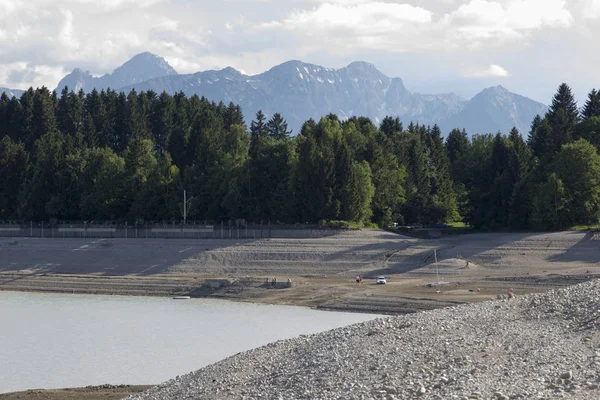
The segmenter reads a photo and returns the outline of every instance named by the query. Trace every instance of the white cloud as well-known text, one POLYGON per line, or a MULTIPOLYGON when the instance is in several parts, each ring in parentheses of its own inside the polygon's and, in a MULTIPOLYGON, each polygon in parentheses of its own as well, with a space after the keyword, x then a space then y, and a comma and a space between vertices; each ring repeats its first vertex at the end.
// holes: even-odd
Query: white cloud
POLYGON ((600 17, 600 0, 587 0, 583 5, 583 16, 588 19, 595 19, 600 17))
POLYGON ((13 88, 22 88, 47 86, 50 90, 54 90, 54 86, 49 86, 47 82, 57 82, 65 75, 65 71, 61 66, 35 65, 25 62, 13 62, 15 63, 0 64, 0 82, 6 83, 6 86, 13 88))
POLYGON ((334 46, 342 46, 344 51, 354 51, 362 49, 383 50, 394 52, 437 49, 448 50, 464 47, 475 47, 525 38, 534 31, 542 28, 569 27, 573 20, 564 0, 512 0, 498 1, 472 0, 447 13, 439 14, 423 7, 417 7, 409 4, 389 3, 377 1, 357 1, 329 0, 316 7, 291 12, 287 18, 263 23, 258 27, 262 29, 283 29, 294 33, 304 38, 308 46, 327 48, 335 51, 334 46))
MULTIPOLYGON (((23 88, 35 83, 54 88, 63 75, 77 66, 97 76, 109 72, 139 52, 149 51, 164 57, 178 72, 189 73, 228 66, 253 74, 262 72, 285 60, 296 59, 337 68, 356 60, 370 61, 390 76, 402 76, 410 86, 417 78, 427 82, 460 80, 476 86, 481 82, 475 79, 464 80, 465 65, 480 66, 468 72, 469 76, 505 77, 509 84, 530 74, 552 76, 552 85, 567 79, 569 71, 587 71, 575 75, 583 81, 593 82, 596 76, 593 68, 600 60, 595 44, 600 28, 595 18, 600 17, 600 0, 254 0, 30 0, 0 0, 0 86, 23 88), (488 66, 491 60, 497 60, 512 73, 508 77, 499 69, 488 66), (578 60, 570 64, 556 63, 556 57, 578 60)), ((528 81, 519 85, 534 90, 543 85, 528 81)))
POLYGON ((567 27, 571 25, 573 19, 571 14, 566 8, 566 2, 562 0, 513 0, 502 4, 496 1, 472 0, 469 3, 462 5, 455 11, 444 16, 442 21, 450 27, 454 27, 457 32, 464 35, 465 39, 517 39, 528 35, 531 31, 545 27, 567 27))
POLYGON ((491 64, 486 68, 482 69, 478 69, 470 71, 465 74, 466 77, 483 78, 490 78, 494 77, 499 78, 505 78, 510 77, 510 73, 503 67, 496 64, 491 64))
POLYGON ((77 49, 79 46, 78 40, 74 37, 73 26, 73 13, 69 10, 61 10, 61 11, 65 18, 58 35, 60 43, 69 50, 77 49))
POLYGON ((0 67, 5 72, 0 78, 0 86, 10 85, 14 88, 21 88, 36 82, 41 82, 52 89, 61 78, 54 72, 80 67, 98 75, 111 71, 132 56, 142 51, 150 51, 163 55, 184 53, 180 45, 192 41, 198 46, 202 39, 193 32, 194 28, 180 26, 178 18, 170 18, 169 13, 160 8, 162 0, 67 0, 60 1, 47 0, 0 0, 0 67), (23 63, 30 66, 26 69, 14 67, 23 63), (22 77, 22 82, 17 81, 15 77, 22 77))
POLYGON ((306 38, 306 46, 325 47, 334 52, 344 52, 352 49, 367 48, 397 50, 394 46, 409 47, 414 38, 432 21, 433 13, 423 8, 405 4, 377 2, 362 2, 358 4, 347 4, 340 2, 333 4, 328 2, 308 10, 295 10, 286 18, 282 21, 273 21, 261 24, 258 28, 264 30, 283 29, 306 38))

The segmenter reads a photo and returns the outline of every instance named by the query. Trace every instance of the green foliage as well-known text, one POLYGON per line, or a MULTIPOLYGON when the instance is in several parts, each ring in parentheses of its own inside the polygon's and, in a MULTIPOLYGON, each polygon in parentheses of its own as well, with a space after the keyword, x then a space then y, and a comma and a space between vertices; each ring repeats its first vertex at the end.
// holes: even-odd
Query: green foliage
POLYGON ((600 219, 600 158, 595 147, 585 140, 581 139, 575 142, 565 145, 550 168, 564 184, 565 190, 565 207, 567 211, 558 227, 581 224, 596 224, 600 219))
POLYGON ((595 117, 600 117, 600 93, 595 88, 589 94, 586 102, 582 111, 582 119, 585 120, 595 117))
POLYGON ((334 220, 322 220, 318 222, 320 226, 336 229, 351 229, 355 230, 367 227, 370 228, 376 228, 378 225, 369 222, 365 223, 361 223, 352 221, 334 220))
POLYGON ((80 206, 81 218, 87 220, 112 220, 119 216, 124 215, 128 211, 124 204, 126 192, 125 189, 125 160, 108 147, 102 148, 94 148, 89 150, 87 156, 88 161, 83 173, 82 186, 82 193, 80 206))
POLYGON ((30 168, 29 161, 29 156, 22 143, 14 143, 9 136, 5 136, 0 142, 0 188, 2 188, 0 195, 0 219, 8 219, 17 217, 18 195, 24 184, 30 168))
POLYGON ((451 222, 466 223, 478 229, 559 229, 576 225, 592 226, 600 223, 600 120, 600 95, 593 89, 579 117, 571 89, 565 83, 559 87, 547 114, 533 119, 527 144, 516 129, 504 133, 469 136, 464 130, 453 129, 444 140, 439 128, 410 123, 406 130, 396 116, 385 117, 378 128, 366 117, 352 117, 343 121, 334 114, 306 122, 295 138, 282 115, 275 113, 268 119, 260 110, 247 129, 240 106, 212 102, 203 97, 151 92, 117 93, 111 90, 73 93, 65 89, 58 96, 44 88, 28 90, 18 99, 0 95, 0 220, 10 218, 130 221, 180 220, 184 189, 192 200, 188 213, 190 219, 209 220, 244 219, 257 222, 314 223, 321 221, 332 227, 388 226, 395 221, 404 224, 451 222))
MULTIPOLYGON (((449 134, 446 140, 445 145, 449 161, 452 167, 453 167, 456 162, 467 150, 470 144, 467 134, 465 130, 453 129, 449 134)), ((453 170, 453 177, 455 174, 453 170)))
POLYGON ((368 221, 372 214, 371 205, 375 190, 371 177, 371 170, 367 161, 358 162, 354 161, 351 167, 351 171, 349 179, 345 188, 348 197, 348 201, 344 207, 345 213, 341 215, 347 216, 349 220, 364 223, 368 221))
POLYGON ((557 229, 564 225, 563 212, 567 202, 565 195, 565 189, 562 181, 555 173, 551 173, 546 182, 540 184, 534 198, 533 212, 530 225, 535 229, 540 230, 557 229))
POLYGON ((389 138, 390 138, 403 132, 403 125, 398 117, 394 118, 387 116, 382 121, 380 125, 380 130, 389 138))

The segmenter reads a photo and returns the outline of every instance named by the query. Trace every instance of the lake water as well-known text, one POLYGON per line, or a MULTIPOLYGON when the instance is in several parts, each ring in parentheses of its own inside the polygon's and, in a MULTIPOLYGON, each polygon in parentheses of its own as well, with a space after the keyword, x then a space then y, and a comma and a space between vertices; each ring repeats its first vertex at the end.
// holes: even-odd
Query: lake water
POLYGON ((0 394, 29 389, 78 387, 103 384, 157 384, 198 369, 227 357, 277 340, 291 338, 303 334, 315 333, 379 317, 374 315, 319 311, 300 307, 264 305, 205 299, 175 300, 167 298, 39 294, 27 293, 0 292, 0 394))

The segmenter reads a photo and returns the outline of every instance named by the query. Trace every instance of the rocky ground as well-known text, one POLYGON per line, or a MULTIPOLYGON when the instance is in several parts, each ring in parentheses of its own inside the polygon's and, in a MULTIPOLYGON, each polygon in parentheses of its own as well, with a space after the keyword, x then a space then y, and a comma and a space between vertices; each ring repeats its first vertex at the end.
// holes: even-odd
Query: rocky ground
POLYGON ((497 300, 375 320, 322 333, 274 343, 261 348, 245 352, 127 398, 131 400, 186 399, 452 399, 600 399, 600 281, 595 280, 542 294, 515 296, 511 293, 499 295, 497 300))

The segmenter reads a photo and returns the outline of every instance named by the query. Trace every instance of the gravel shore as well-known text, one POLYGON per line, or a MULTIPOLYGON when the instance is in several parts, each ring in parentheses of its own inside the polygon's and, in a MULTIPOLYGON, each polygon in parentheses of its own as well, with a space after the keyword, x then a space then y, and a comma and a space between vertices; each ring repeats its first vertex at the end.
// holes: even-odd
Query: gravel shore
POLYGON ((187 399, 472 399, 600 399, 600 280, 589 282, 547 292, 522 296, 500 295, 496 300, 374 320, 322 333, 278 342, 237 355, 127 398, 128 400, 187 399))

